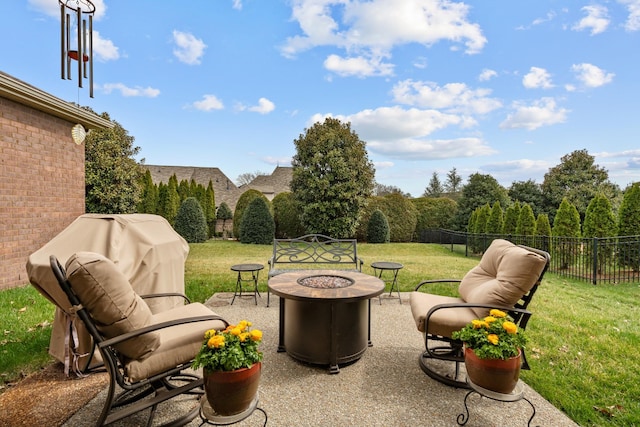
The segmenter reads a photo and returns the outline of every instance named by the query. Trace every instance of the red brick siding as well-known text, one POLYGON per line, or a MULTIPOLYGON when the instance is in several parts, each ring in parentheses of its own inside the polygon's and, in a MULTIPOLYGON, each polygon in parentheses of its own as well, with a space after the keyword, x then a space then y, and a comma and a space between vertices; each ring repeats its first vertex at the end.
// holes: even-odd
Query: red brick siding
POLYGON ((42 246, 84 212, 84 145, 76 146, 71 137, 71 123, 7 99, 0 97, 0 289, 15 287, 28 283, 25 266, 29 255, 42 246))

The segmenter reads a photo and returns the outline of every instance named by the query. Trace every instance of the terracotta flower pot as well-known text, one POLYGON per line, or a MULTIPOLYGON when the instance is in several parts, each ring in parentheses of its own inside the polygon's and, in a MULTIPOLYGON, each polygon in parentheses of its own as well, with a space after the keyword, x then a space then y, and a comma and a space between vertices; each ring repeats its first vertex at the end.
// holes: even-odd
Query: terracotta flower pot
POLYGON ((486 389, 500 393, 507 394, 511 393, 514 389, 518 381, 521 365, 521 350, 517 356, 505 360, 499 359, 479 359, 471 348, 465 348, 465 365, 469 379, 476 385, 486 389))
POLYGON ((261 362, 257 362, 249 368, 244 368, 233 371, 209 371, 204 369, 203 373, 204 385, 206 396, 209 403, 216 414, 224 416, 234 415, 244 411, 249 407, 257 392, 261 373, 261 362))

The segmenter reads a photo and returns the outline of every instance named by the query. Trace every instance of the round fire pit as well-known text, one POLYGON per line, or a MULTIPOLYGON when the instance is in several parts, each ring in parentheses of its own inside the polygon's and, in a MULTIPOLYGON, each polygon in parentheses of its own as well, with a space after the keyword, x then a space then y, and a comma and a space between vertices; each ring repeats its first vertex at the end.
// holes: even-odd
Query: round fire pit
POLYGON ((280 297, 280 326, 278 352, 285 351, 291 356, 301 361, 313 364, 328 365, 331 373, 339 373, 339 365, 357 361, 370 345, 370 299, 381 294, 384 290, 384 282, 375 277, 358 272, 323 270, 306 270, 280 274, 269 279, 269 287, 272 292, 280 297))

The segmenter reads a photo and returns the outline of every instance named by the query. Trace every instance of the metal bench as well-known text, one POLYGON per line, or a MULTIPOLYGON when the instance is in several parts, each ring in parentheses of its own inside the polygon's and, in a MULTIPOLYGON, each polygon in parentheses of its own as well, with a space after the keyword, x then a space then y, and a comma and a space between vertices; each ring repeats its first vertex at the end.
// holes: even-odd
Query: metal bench
MULTIPOLYGON (((364 261, 357 256, 357 241, 353 239, 336 239, 320 234, 309 234, 301 237, 290 239, 273 239, 273 255, 268 261, 269 269, 268 278, 284 273, 306 269, 341 269, 361 272, 364 261)), ((267 307, 270 303, 270 293, 268 289, 267 307)))

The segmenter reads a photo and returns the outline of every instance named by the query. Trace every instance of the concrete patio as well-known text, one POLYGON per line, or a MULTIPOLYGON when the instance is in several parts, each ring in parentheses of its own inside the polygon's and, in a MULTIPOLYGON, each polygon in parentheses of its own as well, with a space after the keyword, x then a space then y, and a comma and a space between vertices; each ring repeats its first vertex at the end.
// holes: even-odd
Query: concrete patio
MULTIPOLYGON (((340 374, 330 376, 325 369, 299 363, 285 353, 277 353, 278 333, 278 298, 272 295, 271 306, 266 308, 266 294, 255 306, 253 298, 236 298, 234 305, 230 305, 232 293, 220 293, 213 296, 206 304, 233 324, 246 318, 265 334, 261 347, 264 357, 259 406, 268 413, 268 426, 455 426, 458 415, 464 411, 463 400, 468 390, 455 389, 436 382, 421 372, 417 360, 424 344, 413 323, 407 293, 402 294, 403 304, 399 304, 397 299, 385 299, 380 306, 376 297, 372 302, 372 345, 358 362, 340 368, 340 374)), ((473 395, 468 401, 470 415, 466 425, 476 427, 499 426, 526 426, 533 410, 526 401, 503 403, 473 395)), ((577 426, 572 421, 533 390, 525 385, 525 396, 535 405, 536 413, 531 425, 550 426, 577 426)), ((102 407, 104 391, 66 422, 66 426, 90 426, 102 407)), ((156 423, 189 404, 167 405, 158 409, 156 423)), ((264 423, 264 415, 256 412, 237 426, 258 426, 264 423)), ((144 417, 132 417, 119 425, 126 427, 145 423, 144 417)), ((201 425, 198 417, 189 426, 201 425)))

